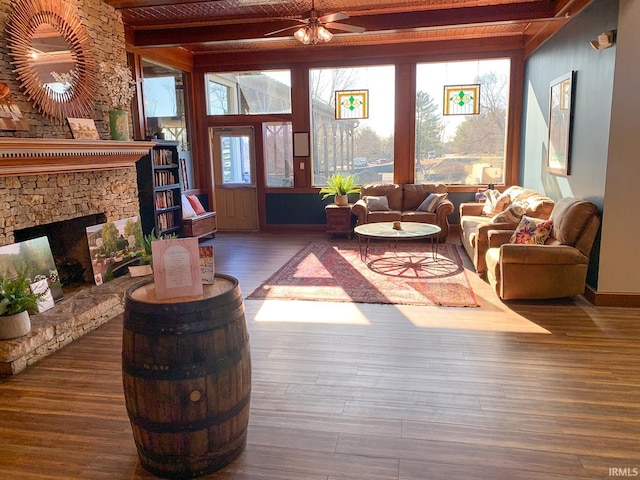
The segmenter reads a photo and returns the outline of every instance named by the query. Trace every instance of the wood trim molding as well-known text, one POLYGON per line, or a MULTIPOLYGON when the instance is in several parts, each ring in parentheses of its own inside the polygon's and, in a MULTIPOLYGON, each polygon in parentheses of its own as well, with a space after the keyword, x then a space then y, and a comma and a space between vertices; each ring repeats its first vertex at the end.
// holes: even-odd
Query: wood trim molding
POLYGON ((610 293, 601 293, 594 289, 590 285, 586 285, 585 291, 583 295, 586 300, 594 306, 611 307, 640 308, 640 294, 610 293))
POLYGON ((156 142, 140 141, 116 141, 34 138, 0 138, 0 177, 5 176, 28 175, 52 173, 85 171, 106 170, 118 168, 125 168, 134 166, 136 161, 146 155, 156 142))

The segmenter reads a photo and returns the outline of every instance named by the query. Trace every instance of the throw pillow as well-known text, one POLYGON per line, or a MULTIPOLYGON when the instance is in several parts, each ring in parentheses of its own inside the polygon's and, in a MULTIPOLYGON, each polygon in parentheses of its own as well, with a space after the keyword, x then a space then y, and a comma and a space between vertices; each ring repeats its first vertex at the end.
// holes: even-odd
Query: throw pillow
POLYGON ((510 239, 510 243, 521 244, 544 244, 551 232, 552 226, 552 221, 533 218, 524 215, 510 239))
POLYGON ((439 205, 443 200, 447 198, 448 193, 437 194, 433 193, 429 193, 423 202, 418 206, 416 210, 430 213, 434 213, 439 205))
POLYGON ((206 211, 202 205, 200 201, 196 195, 188 195, 187 198, 189 202, 193 208, 197 216, 206 213, 206 211))
POLYGON ((504 210, 491 218, 490 223, 503 223, 516 224, 520 221, 526 210, 523 206, 517 203, 513 203, 504 210))
POLYGON ((387 196, 364 196, 363 198, 367 206, 368 211, 389 211, 390 209, 388 204, 388 200, 387 196))
POLYGON ((486 197, 482 213, 486 216, 492 216, 504 210, 511 202, 511 198, 507 195, 503 194, 496 190, 488 190, 484 192, 486 197))
POLYGON ((183 193, 182 198, 182 215, 183 219, 191 218, 197 215, 191 204, 185 195, 183 193))

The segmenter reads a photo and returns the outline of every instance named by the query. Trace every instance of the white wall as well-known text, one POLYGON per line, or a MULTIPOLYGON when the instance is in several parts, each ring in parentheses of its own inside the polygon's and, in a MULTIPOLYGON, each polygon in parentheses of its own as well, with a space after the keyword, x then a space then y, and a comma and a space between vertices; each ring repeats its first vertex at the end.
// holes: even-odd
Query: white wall
POLYGON ((607 167, 606 171, 605 194, 598 280, 598 293, 640 293, 640 214, 637 210, 638 199, 640 195, 640 98, 638 86, 640 82, 640 56, 637 51, 640 43, 640 0, 620 0, 618 24, 614 81, 607 167))

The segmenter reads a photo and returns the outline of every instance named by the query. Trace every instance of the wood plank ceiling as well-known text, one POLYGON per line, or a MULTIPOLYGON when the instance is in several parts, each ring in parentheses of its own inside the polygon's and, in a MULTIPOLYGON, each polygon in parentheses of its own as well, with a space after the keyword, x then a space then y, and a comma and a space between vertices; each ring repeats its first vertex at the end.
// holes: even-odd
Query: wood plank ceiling
MULTIPOLYGON (((315 0, 315 6, 308 0, 103 0, 121 12, 128 40, 136 48, 177 48, 190 55, 264 52, 283 51, 308 48, 292 37, 296 28, 314 6, 319 16, 342 12, 350 17, 339 22, 366 28, 365 33, 352 33, 333 30, 334 36, 330 43, 331 47, 350 46, 366 46, 443 41, 481 41, 501 39, 508 48, 521 48, 530 53, 593 0, 315 0), (278 29, 287 29, 274 35, 264 35, 278 29)), ((319 45, 315 48, 321 48, 329 44, 319 45)))

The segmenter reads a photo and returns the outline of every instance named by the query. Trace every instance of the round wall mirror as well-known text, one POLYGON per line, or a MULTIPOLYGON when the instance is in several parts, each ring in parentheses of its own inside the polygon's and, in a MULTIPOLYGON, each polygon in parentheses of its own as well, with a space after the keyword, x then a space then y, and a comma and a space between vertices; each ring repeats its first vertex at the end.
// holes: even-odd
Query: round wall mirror
POLYGON ((37 0, 22 0, 13 3, 7 31, 9 53, 13 58, 19 82, 24 93, 47 118, 61 120, 71 117, 85 117, 92 118, 96 87, 95 66, 90 47, 90 40, 75 11, 71 5, 63 0, 55 0, 44 2, 37 0))

